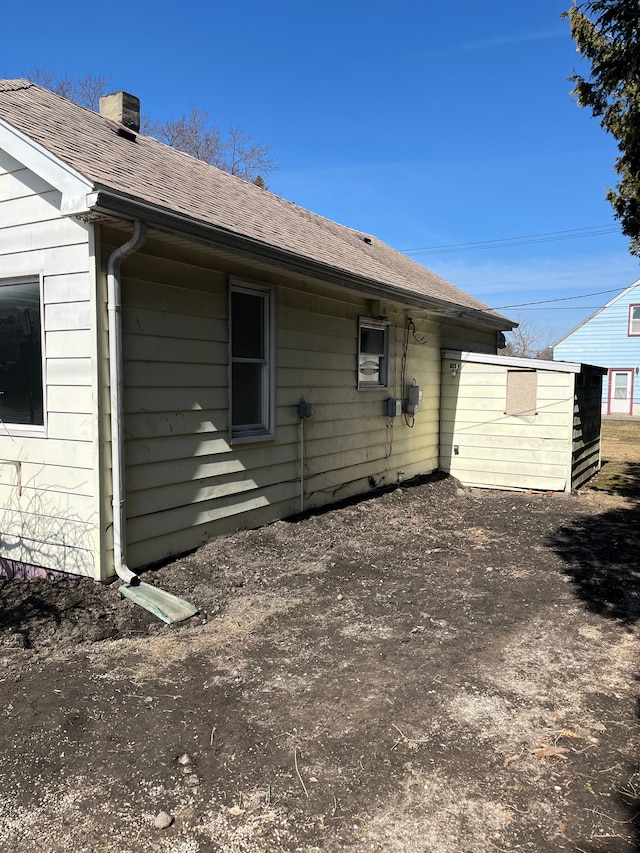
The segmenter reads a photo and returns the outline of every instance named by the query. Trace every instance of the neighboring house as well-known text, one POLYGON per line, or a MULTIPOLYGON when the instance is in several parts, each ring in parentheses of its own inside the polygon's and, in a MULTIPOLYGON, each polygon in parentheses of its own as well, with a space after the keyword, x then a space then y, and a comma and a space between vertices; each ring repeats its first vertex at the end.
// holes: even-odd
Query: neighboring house
POLYGON ((105 579, 194 548, 214 536, 261 524, 436 469, 439 461, 440 351, 442 347, 493 354, 498 333, 515 324, 378 240, 325 219, 138 133, 139 101, 121 93, 103 100, 101 116, 23 80, 0 80, 0 570, 17 577, 59 571, 105 579))
POLYGON ((602 379, 605 369, 582 364, 444 350, 442 361, 440 468, 460 480, 464 485, 473 487, 544 491, 573 491, 591 477, 600 469, 601 397, 602 379))
POLYGON ((607 367, 607 375, 603 384, 602 409, 604 414, 640 415, 640 279, 619 294, 552 345, 554 359, 558 361, 585 361, 607 367))

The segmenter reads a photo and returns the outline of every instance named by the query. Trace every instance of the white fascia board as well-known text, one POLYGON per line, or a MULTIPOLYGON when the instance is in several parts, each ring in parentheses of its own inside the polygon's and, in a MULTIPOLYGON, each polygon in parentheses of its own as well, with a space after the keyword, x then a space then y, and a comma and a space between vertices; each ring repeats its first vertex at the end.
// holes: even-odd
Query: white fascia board
POLYGON ((441 352, 442 358, 463 362, 487 364, 509 367, 516 367, 556 372, 581 373, 581 363, 557 362, 543 359, 512 357, 455 350, 443 349, 441 352))
POLYGON ((62 194, 62 213, 77 213, 87 210, 87 195, 94 187, 91 181, 31 138, 14 127, 3 119, 0 119, 0 147, 11 157, 36 174, 62 194))

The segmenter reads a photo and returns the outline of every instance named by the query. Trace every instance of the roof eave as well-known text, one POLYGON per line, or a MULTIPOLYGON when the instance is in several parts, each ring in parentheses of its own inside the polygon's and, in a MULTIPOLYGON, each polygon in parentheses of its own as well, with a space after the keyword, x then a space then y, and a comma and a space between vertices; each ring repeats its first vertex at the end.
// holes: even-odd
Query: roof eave
POLYGON ((503 331, 513 329, 518 324, 498 315, 403 289, 390 284, 365 277, 305 257, 215 225, 195 220, 188 216, 113 191, 108 188, 101 188, 87 196, 84 210, 68 211, 75 215, 94 213, 104 215, 114 215, 129 219, 141 219, 151 226, 198 240, 243 254, 249 253, 265 261, 284 265, 292 272, 311 274, 325 282, 362 293, 366 292, 371 298, 388 299, 413 307, 418 307, 485 327, 503 331))

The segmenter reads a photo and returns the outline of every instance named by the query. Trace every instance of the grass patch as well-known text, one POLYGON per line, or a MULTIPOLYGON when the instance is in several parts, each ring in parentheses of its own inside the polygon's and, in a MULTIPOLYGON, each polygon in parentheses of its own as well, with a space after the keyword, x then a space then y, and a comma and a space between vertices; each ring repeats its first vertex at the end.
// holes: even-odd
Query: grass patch
POLYGON ((604 461, 640 462, 640 417, 636 421, 608 419, 604 419, 602 425, 602 457, 604 461))
POLYGON ((600 472, 591 484, 593 489, 630 498, 640 499, 640 463, 631 463, 610 461, 604 463, 600 472))
POLYGON ((604 420, 602 426, 602 469, 590 485, 593 489, 634 499, 640 499, 640 418, 636 421, 604 420))

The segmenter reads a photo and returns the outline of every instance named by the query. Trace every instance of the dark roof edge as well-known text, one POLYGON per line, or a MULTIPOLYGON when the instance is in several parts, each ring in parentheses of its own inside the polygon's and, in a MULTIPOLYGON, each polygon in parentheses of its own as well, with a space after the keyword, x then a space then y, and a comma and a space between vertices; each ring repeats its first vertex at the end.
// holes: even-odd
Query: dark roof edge
POLYGON ((107 215, 115 215, 130 219, 139 219, 162 230, 174 232, 246 254, 248 250, 265 260, 285 264, 290 271, 308 275, 311 270, 315 276, 330 284, 337 285, 360 292, 364 289, 375 298, 389 299, 412 306, 438 311, 452 317, 464 318, 469 321, 498 330, 510 330, 518 324, 491 312, 461 305, 422 294, 406 290, 334 267, 231 231, 219 226, 203 223, 168 209, 149 204, 102 187, 93 194, 89 211, 107 215))

